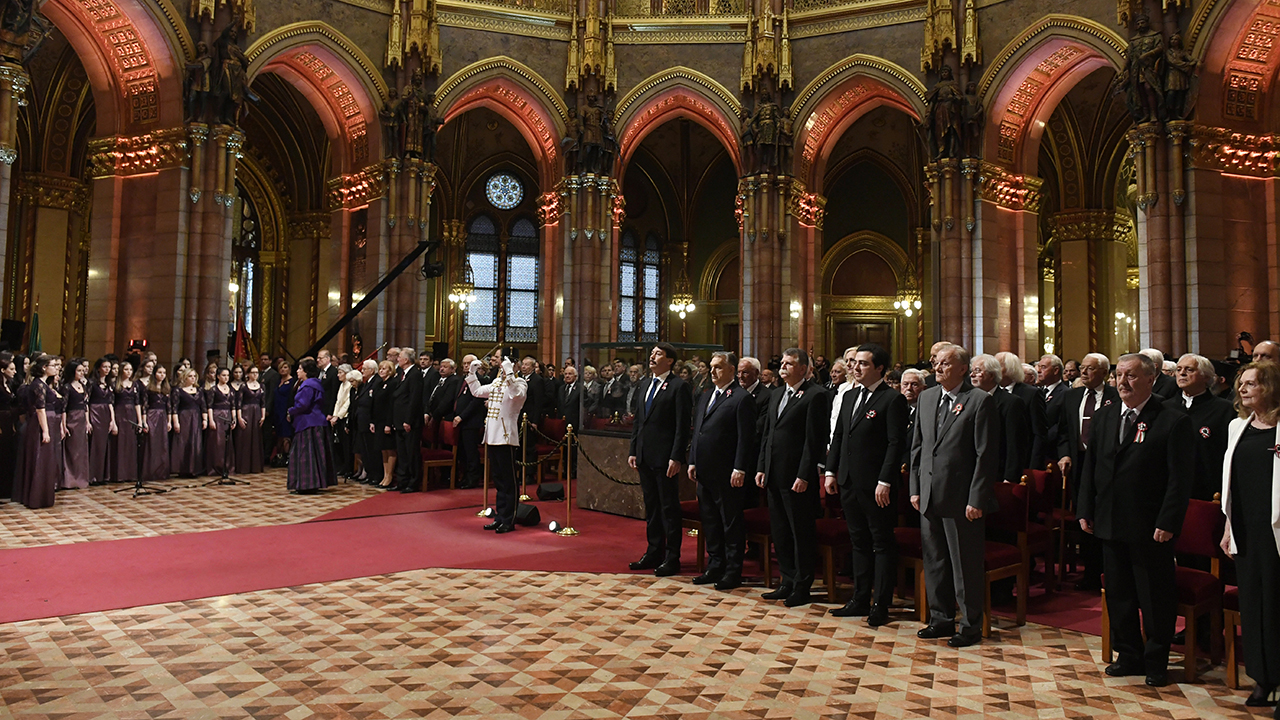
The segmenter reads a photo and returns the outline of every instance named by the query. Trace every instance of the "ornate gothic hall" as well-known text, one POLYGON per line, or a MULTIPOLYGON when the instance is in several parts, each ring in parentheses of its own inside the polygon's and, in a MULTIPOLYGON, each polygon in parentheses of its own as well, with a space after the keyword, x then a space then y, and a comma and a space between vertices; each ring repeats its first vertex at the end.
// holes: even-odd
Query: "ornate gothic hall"
MULTIPOLYGON (((680 342, 769 360, 793 346, 834 359, 847 347, 874 341, 905 366, 928 361, 933 343, 948 340, 975 353, 1113 357, 1147 348, 1228 358, 1243 336, 1280 337, 1280 0, 0 0, 0 348, 90 359, 144 349, 171 367, 181 358, 298 357, 320 346, 358 359, 403 346, 457 359, 501 347, 553 364, 597 358, 589 344, 680 342)), ((583 512, 581 539, 532 530, 466 545, 490 490, 334 520, 325 515, 382 496, 354 483, 302 502, 282 496, 284 469, 268 470, 268 482, 135 501, 95 486, 42 514, 0 504, 0 717, 542 717, 820 718, 917 716, 1253 718, 1224 662, 1202 667, 1196 681, 1155 689, 1102 675, 1097 603, 1077 612, 1065 598, 1034 595, 1027 625, 1000 609, 991 641, 960 651, 919 640, 910 598, 901 599, 894 624, 874 629, 826 618, 827 607, 762 605, 755 586, 728 593, 579 560, 573 548, 628 556, 645 542, 641 524, 583 512), (67 581, 60 610, 3 610, 23 590, 4 578, 14 566, 39 574, 76 549, 121 574, 101 599, 67 581), (130 544, 194 538, 167 567, 199 579, 262 560, 252 579, 131 596, 131 577, 150 576, 130 544), (222 556, 212 533, 247 533, 238 554, 222 556), (304 528, 275 546, 277 528, 304 528)), ((693 572, 695 540, 685 537, 685 575, 693 572)))

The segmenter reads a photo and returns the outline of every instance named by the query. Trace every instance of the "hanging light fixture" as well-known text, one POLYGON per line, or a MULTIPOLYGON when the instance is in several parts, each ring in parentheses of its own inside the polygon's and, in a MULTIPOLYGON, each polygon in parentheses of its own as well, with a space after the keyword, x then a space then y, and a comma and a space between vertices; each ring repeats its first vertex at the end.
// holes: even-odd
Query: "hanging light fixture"
POLYGON ((687 245, 682 253, 680 271, 675 283, 669 310, 677 313, 682 320, 686 318, 688 314, 696 310, 689 280, 686 272, 687 256, 687 245))
POLYGON ((910 268, 906 274, 907 280, 905 287, 900 290, 893 305, 895 309, 901 311, 907 318, 911 317, 920 311, 922 307, 921 296, 915 281, 914 270, 910 268))
POLYGON ((469 304, 473 304, 477 299, 474 292, 473 274, 469 262, 460 265, 458 275, 451 287, 448 299, 457 306, 459 310, 465 310, 469 304))

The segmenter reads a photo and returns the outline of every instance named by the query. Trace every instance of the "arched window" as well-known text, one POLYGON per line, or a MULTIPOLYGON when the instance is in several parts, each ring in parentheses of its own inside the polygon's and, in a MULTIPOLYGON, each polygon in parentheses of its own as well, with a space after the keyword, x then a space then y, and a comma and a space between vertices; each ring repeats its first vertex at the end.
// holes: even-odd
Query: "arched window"
POLYGON ((520 218, 513 223, 507 245, 506 270, 506 316, 505 341, 513 343, 536 343, 538 339, 538 298, 540 262, 539 257, 540 245, 535 224, 527 218, 520 218))
POLYGON ((258 268, 261 230, 257 210, 244 186, 236 181, 236 196, 233 204, 232 249, 232 267, 229 286, 236 288, 234 295, 237 310, 231 320, 230 333, 234 335, 237 322, 243 321, 245 334, 251 338, 256 331, 255 316, 258 282, 258 268))
POLYGON ((463 336, 464 341, 497 342, 498 276, 498 266, 500 245, 497 230, 492 219, 485 215, 478 215, 470 221, 465 247, 467 260, 473 275, 475 301, 466 308, 463 336))
POLYGON ((651 232, 641 247, 633 230, 624 230, 621 240, 619 256, 619 295, 618 338, 619 342, 636 341, 648 342, 657 340, 659 331, 660 263, 660 244, 657 236, 651 232))

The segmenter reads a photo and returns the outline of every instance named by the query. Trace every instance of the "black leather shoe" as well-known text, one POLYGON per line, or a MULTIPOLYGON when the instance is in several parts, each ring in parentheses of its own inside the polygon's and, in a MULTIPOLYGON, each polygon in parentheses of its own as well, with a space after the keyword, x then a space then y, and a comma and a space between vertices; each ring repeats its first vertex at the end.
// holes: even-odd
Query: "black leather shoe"
POLYGON ((649 570, 657 568, 662 563, 657 557, 646 554, 636 561, 629 563, 629 569, 634 570, 649 570))
POLYGON ((958 633, 951 636, 947 642, 948 646, 954 648, 964 648, 981 643, 982 637, 980 633, 965 634, 958 633))
POLYGON ((678 574, 680 569, 680 564, 678 560, 665 561, 654 570, 654 575, 658 577, 670 577, 678 574))
POLYGON ((694 585, 706 585, 718 583, 722 576, 719 574, 712 574, 705 572, 691 580, 694 585))
POLYGON ((411 486, 409 487, 404 487, 399 489, 399 492, 403 494, 414 493, 419 492, 419 488, 411 486))
POLYGON ((1108 665, 1104 671, 1107 676, 1114 677, 1140 676, 1145 674, 1143 667, 1139 665, 1135 666, 1119 662, 1115 662, 1108 665))
POLYGON ((495 530, 495 534, 502 534, 512 532, 516 529, 513 525, 503 524, 498 526, 495 530))
POLYGON ((811 595, 809 590, 805 589, 797 589, 785 599, 784 604, 787 607, 796 607, 806 605, 811 602, 811 595))
POLYGON ((1270 707, 1277 706, 1275 694, 1277 692, 1275 687, 1268 688, 1261 685, 1256 685, 1251 694, 1245 701, 1245 705, 1249 707, 1270 707))
POLYGON ((1163 687, 1168 685, 1168 681, 1167 672, 1162 671, 1158 672, 1153 672, 1146 675, 1145 682, 1146 685, 1152 687, 1163 687))
POLYGON ((730 576, 726 576, 714 584, 715 589, 721 591, 727 591, 735 589, 742 585, 742 580, 740 576, 734 575, 730 576))
POLYGON ((941 625, 929 625, 917 631, 917 637, 924 639, 937 639, 945 637, 949 637, 955 634, 954 624, 945 624, 941 625))
POLYGON ((870 608, 869 604, 850 601, 841 607, 830 610, 829 614, 836 617, 862 617, 867 616, 870 612, 870 608))
POLYGON ((873 627, 879 627, 888 623, 890 619, 888 611, 884 606, 877 605, 872 607, 869 613, 867 621, 868 626, 873 627))
POLYGON ((772 591, 761 594, 761 598, 767 600, 784 600, 792 594, 792 588, 789 586, 780 586, 772 591))
POLYGON ((495 530, 499 528, 503 524, 498 521, 494 521, 485 525, 483 529, 490 530, 495 530))

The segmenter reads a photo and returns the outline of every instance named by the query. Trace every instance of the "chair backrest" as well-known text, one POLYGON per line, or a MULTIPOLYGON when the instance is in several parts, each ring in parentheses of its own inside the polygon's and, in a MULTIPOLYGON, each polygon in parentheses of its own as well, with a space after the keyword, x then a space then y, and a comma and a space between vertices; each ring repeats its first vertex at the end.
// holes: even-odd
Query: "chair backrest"
POLYGON ((1029 493, 1029 509, 1032 516, 1046 515, 1051 513, 1061 501, 1061 474, 1052 472, 1048 470, 1028 470, 1023 477, 1023 483, 1027 486, 1029 493))
POLYGON ((1220 558, 1221 554, 1219 543, 1224 533, 1225 517, 1218 502, 1190 499, 1181 532, 1175 539, 1175 551, 1179 553, 1197 555, 1214 559, 1220 558))
POLYGON ((557 442, 563 439, 567 431, 567 420, 560 418, 544 418, 539 424, 539 430, 543 435, 557 442))
POLYGON ((1026 533, 1028 523, 1028 489, 1027 485, 1002 482, 997 482, 994 487, 995 495, 999 504, 999 509, 995 512, 986 515, 986 526, 988 530, 1000 531, 1014 533, 1026 533))
POLYGON ((438 422, 434 418, 423 424, 421 436, 422 441, 429 445, 433 445, 437 440, 438 435, 437 428, 438 422))
POLYGON ((439 442, 444 446, 451 448, 456 445, 457 430, 451 422, 439 423, 439 442))

